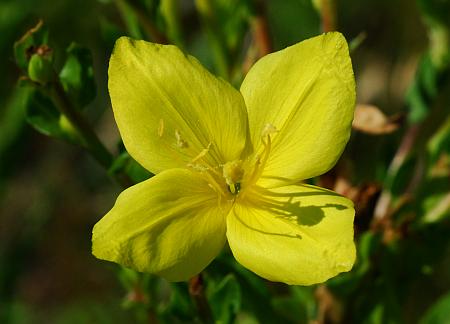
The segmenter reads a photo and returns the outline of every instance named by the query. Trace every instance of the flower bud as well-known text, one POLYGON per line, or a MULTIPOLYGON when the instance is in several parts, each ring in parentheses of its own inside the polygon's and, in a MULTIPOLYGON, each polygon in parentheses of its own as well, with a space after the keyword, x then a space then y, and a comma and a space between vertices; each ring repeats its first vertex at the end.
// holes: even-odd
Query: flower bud
POLYGON ((28 65, 28 74, 31 80, 37 82, 41 84, 45 84, 52 80, 54 76, 54 72, 52 64, 51 57, 47 55, 40 55, 37 53, 32 55, 28 65))

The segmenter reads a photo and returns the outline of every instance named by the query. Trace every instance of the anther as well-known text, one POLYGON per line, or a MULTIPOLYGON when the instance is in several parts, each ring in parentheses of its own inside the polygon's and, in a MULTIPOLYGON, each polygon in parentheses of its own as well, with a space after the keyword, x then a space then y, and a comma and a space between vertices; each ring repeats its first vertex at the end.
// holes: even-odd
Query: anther
POLYGON ((164 120, 162 119, 159 120, 158 132, 158 136, 161 137, 163 136, 164 130, 164 120))
POLYGON ((177 142, 177 146, 180 148, 187 148, 189 146, 187 142, 183 139, 182 138, 180 133, 176 128, 175 133, 175 137, 177 142))
POLYGON ((264 138, 269 135, 271 135, 278 132, 278 131, 274 125, 270 123, 267 123, 264 127, 261 134, 262 138, 264 138))

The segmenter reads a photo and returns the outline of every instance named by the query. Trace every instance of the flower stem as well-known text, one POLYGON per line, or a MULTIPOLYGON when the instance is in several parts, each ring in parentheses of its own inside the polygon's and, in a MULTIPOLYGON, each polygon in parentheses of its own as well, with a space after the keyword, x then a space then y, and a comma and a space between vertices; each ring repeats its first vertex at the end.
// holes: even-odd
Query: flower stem
POLYGON ((189 280, 189 293, 197 308, 199 316, 202 322, 206 324, 211 324, 215 323, 210 307, 205 294, 205 288, 202 274, 200 273, 189 280))
MULTIPOLYGON (((49 88, 50 94, 61 114, 64 115, 75 129, 83 147, 99 162, 99 164, 107 170, 111 167, 114 157, 98 138, 98 137, 89 123, 79 111, 75 108, 65 92, 59 78, 57 80, 51 83, 49 88)), ((115 175, 115 179, 122 187, 128 187, 133 183, 125 174, 115 175)))

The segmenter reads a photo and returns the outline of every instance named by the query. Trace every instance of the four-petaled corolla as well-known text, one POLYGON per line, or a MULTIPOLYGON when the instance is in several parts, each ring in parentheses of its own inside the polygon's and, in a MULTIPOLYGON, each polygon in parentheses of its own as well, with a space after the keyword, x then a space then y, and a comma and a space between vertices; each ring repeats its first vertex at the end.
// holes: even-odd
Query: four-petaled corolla
POLYGON ((352 268, 355 258, 353 235, 354 208, 351 201, 328 190, 305 184, 300 181, 322 174, 331 168, 340 156, 349 138, 355 103, 355 84, 347 43, 340 33, 329 33, 309 39, 260 59, 250 70, 238 91, 226 82, 213 76, 194 58, 185 54, 175 46, 154 44, 122 37, 116 43, 109 65, 109 89, 115 119, 127 150, 132 157, 156 176, 122 192, 111 210, 95 226, 93 232, 93 254, 98 258, 115 262, 139 271, 158 274, 171 281, 186 280, 202 271, 219 253, 227 241, 236 261, 265 279, 292 284, 307 285, 321 282, 352 268))

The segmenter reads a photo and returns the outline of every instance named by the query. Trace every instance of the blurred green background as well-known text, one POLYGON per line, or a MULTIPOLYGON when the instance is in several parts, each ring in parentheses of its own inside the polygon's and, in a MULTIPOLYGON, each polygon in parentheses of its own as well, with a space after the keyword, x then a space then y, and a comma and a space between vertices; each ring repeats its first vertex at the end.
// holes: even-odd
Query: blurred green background
POLYGON ((352 199, 357 212, 355 221, 358 261, 352 271, 312 287, 289 286, 264 281, 238 265, 226 250, 204 272, 207 301, 217 322, 228 323, 450 323, 450 71, 450 0, 352 0, 344 1, 322 0, 243 0, 98 0, 1 0, 0 5, 0 125, 0 323, 197 323, 202 320, 189 296, 187 284, 171 284, 152 276, 140 274, 95 259, 90 252, 91 228, 113 204, 123 182, 122 173, 134 183, 149 176, 124 153, 112 115, 107 89, 107 65, 114 42, 121 35, 158 42, 174 43, 196 57, 213 72, 238 86, 249 67, 259 57, 325 31, 338 30, 349 40, 357 85, 358 103, 352 137, 338 165, 331 171, 312 182, 332 189, 352 199), (110 158, 92 157, 73 136, 42 87, 23 79, 32 76, 28 67, 30 57, 17 57, 24 48, 14 44, 42 18, 44 24, 32 46, 47 44, 51 51, 51 63, 59 76, 65 93, 76 109, 91 123, 100 139, 112 154, 110 158))

